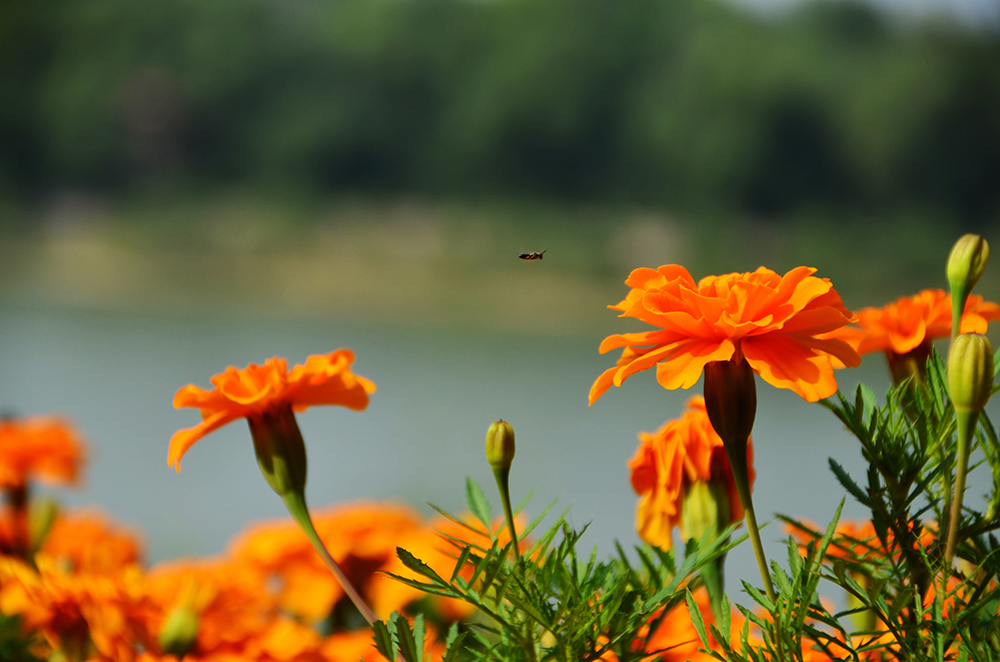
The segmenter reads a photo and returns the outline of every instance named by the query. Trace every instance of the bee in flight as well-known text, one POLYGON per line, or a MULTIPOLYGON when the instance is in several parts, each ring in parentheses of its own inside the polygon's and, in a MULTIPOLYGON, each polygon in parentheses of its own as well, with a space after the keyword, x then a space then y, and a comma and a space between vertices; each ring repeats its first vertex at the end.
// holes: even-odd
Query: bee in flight
POLYGON ((522 253, 518 256, 520 259, 530 261, 535 260, 539 260, 543 259, 544 253, 548 251, 546 249, 540 252, 534 251, 522 253))

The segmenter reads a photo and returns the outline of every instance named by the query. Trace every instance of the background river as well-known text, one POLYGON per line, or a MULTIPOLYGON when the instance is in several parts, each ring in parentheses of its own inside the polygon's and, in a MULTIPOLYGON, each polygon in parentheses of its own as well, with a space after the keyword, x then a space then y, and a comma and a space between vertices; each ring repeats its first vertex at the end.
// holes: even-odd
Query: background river
MULTIPOLYGON (((626 463, 636 448, 638 430, 655 430, 664 420, 677 416, 691 392, 668 392, 656 385, 652 372, 636 375, 588 409, 585 397, 591 383, 614 359, 596 352, 600 337, 540 337, 323 323, 232 314, 224 316, 79 311, 6 305, 0 309, 0 403, 18 415, 60 412, 76 423, 91 444, 91 460, 82 489, 59 494, 69 504, 99 507, 144 533, 149 561, 222 553, 231 537, 252 520, 283 516, 282 505, 258 473, 245 424, 233 423, 197 445, 187 455, 179 476, 165 464, 169 435, 198 421, 195 410, 175 411, 170 404, 175 390, 190 381, 205 387, 215 372, 278 355, 299 363, 309 354, 348 346, 357 352, 356 371, 376 382, 378 391, 361 414, 337 407, 318 407, 298 416, 311 459, 307 495, 313 507, 359 499, 397 499, 429 512, 426 501, 456 512, 464 507, 464 477, 472 475, 495 501, 491 475, 483 457, 483 438, 489 422, 501 417, 515 425, 518 446, 511 483, 516 500, 534 487, 531 514, 558 497, 576 526, 591 523, 584 542, 610 555, 616 538, 628 547, 639 543, 634 530, 635 495, 630 488, 626 463)), ((863 466, 859 450, 830 413, 759 381, 759 407, 754 436, 757 474, 755 501, 762 521, 777 511, 827 523, 843 492, 826 466, 830 455, 859 477, 863 466)), ((882 393, 888 381, 881 358, 873 355, 856 371, 841 373, 841 389, 851 389, 861 379, 882 393)), ((743 545, 729 557, 729 591, 740 591, 738 577, 759 582, 749 545, 743 545)), ((784 558, 779 525, 772 524, 762 533, 773 558, 784 558)), ((987 481, 973 473, 969 499, 980 499, 987 481)), ((844 510, 849 517, 864 515, 851 501, 844 510)))

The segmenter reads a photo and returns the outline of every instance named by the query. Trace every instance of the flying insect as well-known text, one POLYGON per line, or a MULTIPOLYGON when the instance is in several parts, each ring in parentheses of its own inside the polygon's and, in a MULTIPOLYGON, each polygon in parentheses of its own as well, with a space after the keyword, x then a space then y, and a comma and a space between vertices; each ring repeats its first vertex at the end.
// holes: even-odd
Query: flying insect
POLYGON ((548 251, 546 249, 540 252, 533 251, 522 253, 518 256, 520 259, 528 261, 539 260, 543 259, 544 253, 548 251))

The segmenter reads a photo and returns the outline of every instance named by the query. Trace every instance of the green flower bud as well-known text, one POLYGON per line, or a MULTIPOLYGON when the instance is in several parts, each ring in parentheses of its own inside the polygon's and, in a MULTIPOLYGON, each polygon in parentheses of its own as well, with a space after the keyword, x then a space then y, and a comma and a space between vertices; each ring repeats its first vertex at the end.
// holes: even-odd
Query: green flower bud
POLYGON ((727 486, 724 480, 713 479, 708 481, 698 480, 692 482, 684 488, 681 507, 681 527, 685 538, 698 541, 709 532, 709 541, 713 541, 730 522, 730 502, 727 486))
POLYGON ((42 545, 57 517, 59 510, 58 504, 54 499, 43 497, 32 500, 29 506, 27 521, 31 552, 36 552, 42 545))
POLYGON ((987 241, 977 234, 966 234, 957 241, 952 249, 948 259, 946 271, 948 279, 953 291, 959 291, 970 292, 984 272, 989 256, 989 247, 987 241))
POLYGON ((290 403, 249 414, 247 418, 259 466, 265 478, 274 491, 281 496, 291 493, 302 493, 305 487, 307 464, 304 442, 290 403))
POLYGON ((485 448, 488 462, 495 469, 506 469, 510 467, 515 453, 515 437, 512 425, 502 420, 492 423, 487 431, 485 448))
POLYGON ((170 611, 161 628, 158 639, 163 652, 181 658, 193 649, 197 639, 199 620, 199 613, 189 605, 180 604, 170 611))
POLYGON ((990 341, 985 335, 972 333, 960 334, 952 343, 950 351, 947 371, 949 391, 951 399, 956 411, 971 412, 980 412, 986 404, 991 394, 994 376, 994 363, 993 352, 990 341))

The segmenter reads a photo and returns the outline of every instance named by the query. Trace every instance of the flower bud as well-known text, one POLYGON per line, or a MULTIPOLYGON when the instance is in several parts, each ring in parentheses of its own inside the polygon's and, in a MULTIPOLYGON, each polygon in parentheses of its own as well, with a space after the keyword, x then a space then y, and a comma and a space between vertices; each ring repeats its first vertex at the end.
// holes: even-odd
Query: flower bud
POLYGON ((946 273, 954 295, 955 291, 970 292, 984 272, 989 255, 989 247, 987 241, 977 234, 966 234, 957 241, 951 251, 947 262, 946 273))
POLYGON ((186 575, 182 581, 175 601, 160 629, 158 640, 164 653, 182 658, 194 648, 197 638, 201 612, 214 596, 215 590, 208 586, 200 585, 193 575, 186 575))
POLYGON ((32 499, 28 509, 27 524, 31 551, 35 552, 41 547, 51 528, 54 523, 59 511, 58 503, 52 498, 44 497, 32 499))
POLYGON ((681 506, 681 527, 683 535, 686 539, 699 541, 708 532, 710 541, 714 540, 730 522, 730 501, 726 481, 714 478, 707 481, 697 480, 685 486, 681 506))
POLYGON ((199 616, 196 611, 188 607, 182 605, 174 608, 167 616, 160 631, 158 639, 163 652, 181 658, 185 656, 194 646, 197 639, 199 616))
POLYGON ((510 467, 515 453, 515 436, 512 426, 503 420, 499 420, 490 425, 486 437, 485 449, 488 462, 495 469, 506 469, 510 467))
POLYGON ((752 430, 755 418, 756 406, 756 394, 754 373, 744 357, 740 356, 738 360, 710 362, 705 367, 704 395, 707 414, 712 425, 727 447, 744 448, 752 430))
POLYGON ((259 466, 265 478, 274 491, 281 496, 291 493, 303 493, 305 484, 307 465, 305 448, 303 439, 290 404, 285 404, 249 414, 247 418, 259 466))
POLYGON ((953 342, 950 350, 947 371, 949 393, 956 411, 980 412, 986 404, 991 394, 994 376, 994 359, 991 344, 987 337, 981 334, 968 333, 959 335, 953 342))

